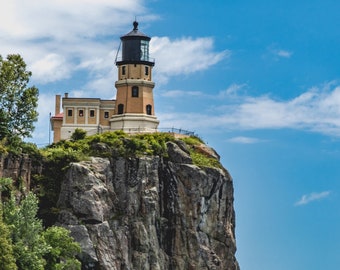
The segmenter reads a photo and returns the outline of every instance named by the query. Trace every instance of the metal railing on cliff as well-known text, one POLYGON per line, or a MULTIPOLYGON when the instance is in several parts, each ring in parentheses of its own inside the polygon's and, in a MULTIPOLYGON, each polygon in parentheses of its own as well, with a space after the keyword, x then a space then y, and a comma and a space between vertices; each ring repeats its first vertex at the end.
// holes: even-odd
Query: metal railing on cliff
MULTIPOLYGON (((177 128, 173 127, 169 128, 160 128, 154 129, 135 127, 137 128, 132 128, 128 129, 127 133, 132 133, 130 134, 137 133, 141 133, 160 132, 178 134, 186 136, 195 136, 199 138, 201 137, 193 131, 186 130, 181 128, 177 128)), ((112 131, 110 128, 105 128, 101 126, 91 129, 86 129, 87 135, 92 136, 90 135, 101 134, 105 132, 112 131)), ((45 143, 37 144, 40 146, 46 146, 50 144, 50 141, 49 143, 45 143)), ((79 126, 80 130, 83 127, 79 126)))
POLYGON ((189 136, 195 136, 199 137, 198 136, 195 132, 186 130, 184 129, 180 129, 172 127, 173 128, 158 128, 158 131, 163 132, 175 133, 189 136))

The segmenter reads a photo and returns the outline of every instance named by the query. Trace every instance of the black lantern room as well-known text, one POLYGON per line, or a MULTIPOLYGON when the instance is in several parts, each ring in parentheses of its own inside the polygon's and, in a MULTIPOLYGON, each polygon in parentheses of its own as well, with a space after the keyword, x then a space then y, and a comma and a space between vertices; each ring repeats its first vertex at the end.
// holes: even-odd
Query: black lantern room
POLYGON ((120 38, 122 43, 122 55, 120 60, 116 61, 116 65, 131 64, 144 64, 153 66, 154 62, 149 56, 149 43, 151 38, 147 36, 143 33, 138 30, 138 22, 134 21, 133 24, 133 30, 120 38))

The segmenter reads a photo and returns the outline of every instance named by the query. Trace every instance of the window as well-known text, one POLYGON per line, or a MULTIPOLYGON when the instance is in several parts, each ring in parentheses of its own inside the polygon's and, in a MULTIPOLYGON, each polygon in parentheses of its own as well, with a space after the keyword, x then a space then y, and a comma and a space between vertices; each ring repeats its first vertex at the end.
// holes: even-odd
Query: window
POLYGON ((145 61, 149 61, 149 41, 145 40, 141 40, 141 51, 140 60, 145 61))
POLYGON ((147 66, 145 66, 145 75, 148 76, 149 74, 149 67, 147 66))
POLYGON ((132 97, 138 97, 139 95, 139 88, 137 86, 133 86, 132 89, 132 97))
POLYGON ((83 109, 80 109, 79 112, 79 117, 83 117, 84 116, 84 112, 83 109))
POLYGON ((147 106, 146 104, 146 113, 147 115, 151 115, 152 113, 152 105, 148 104, 147 106))
POLYGON ((123 104, 119 104, 118 107, 118 114, 123 114, 124 112, 124 105, 123 104))
POLYGON ((104 118, 109 118, 109 113, 110 112, 106 111, 104 113, 104 118))
POLYGON ((68 117, 72 117, 73 113, 73 110, 72 109, 68 109, 67 114, 68 117))
POLYGON ((90 112, 90 117, 95 117, 95 110, 91 109, 90 112))
POLYGON ((126 66, 122 66, 122 75, 125 75, 126 73, 126 66))

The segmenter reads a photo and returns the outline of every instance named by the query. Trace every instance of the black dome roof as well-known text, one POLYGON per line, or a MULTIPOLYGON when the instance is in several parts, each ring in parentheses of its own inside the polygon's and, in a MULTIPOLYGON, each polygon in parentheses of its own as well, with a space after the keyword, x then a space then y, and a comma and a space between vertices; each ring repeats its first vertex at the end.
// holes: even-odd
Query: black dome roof
POLYGON ((138 22, 136 21, 133 22, 133 27, 134 27, 132 31, 131 31, 125 35, 120 38, 122 39, 126 39, 133 38, 133 39, 137 37, 138 37, 145 40, 150 40, 151 38, 138 30, 138 22))

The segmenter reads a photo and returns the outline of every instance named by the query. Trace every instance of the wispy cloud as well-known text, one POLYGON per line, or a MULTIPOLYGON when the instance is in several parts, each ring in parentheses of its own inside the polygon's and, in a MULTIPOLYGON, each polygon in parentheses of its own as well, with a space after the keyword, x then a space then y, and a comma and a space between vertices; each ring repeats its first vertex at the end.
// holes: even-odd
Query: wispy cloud
POLYGON ((292 56, 293 52, 285 50, 280 49, 280 50, 275 51, 276 55, 283 58, 290 58, 292 56))
POLYGON ((227 141, 232 143, 247 144, 253 144, 261 142, 263 142, 264 141, 258 138, 251 137, 237 136, 239 137, 234 137, 227 140, 227 141))
POLYGON ((66 63, 66 61, 64 57, 60 55, 55 54, 51 53, 53 54, 48 54, 42 58, 43 59, 38 60, 31 65, 31 70, 35 75, 35 79, 40 82, 43 83, 53 82, 62 79, 68 78, 70 75, 70 71, 71 67, 69 63, 66 63))
POLYGON ((200 97, 204 95, 202 92, 198 91, 193 91, 175 90, 171 90, 167 91, 164 91, 160 94, 165 97, 177 98, 185 96, 189 96, 193 97, 194 96, 196 97, 200 97))
POLYGON ((230 85, 225 89, 226 90, 220 92, 218 96, 218 98, 227 98, 225 97, 232 98, 238 97, 242 94, 239 93, 247 87, 247 84, 238 84, 234 83, 230 85))
MULTIPOLYGON (((21 0, 4 1, 0 13, 0 35, 1 39, 0 50, 2 54, 20 53, 23 57, 29 68, 33 73, 34 83, 39 84, 61 81, 71 77, 78 71, 82 70, 91 74, 84 81, 85 86, 99 87, 91 90, 91 92, 104 90, 100 87, 104 82, 109 80, 114 81, 110 72, 114 66, 114 56, 118 48, 119 36, 128 32, 132 26, 132 19, 137 15, 142 22, 141 28, 147 32, 147 23, 156 20, 158 16, 149 12, 144 1, 140 0, 129 0, 119 1, 99 0, 95 1, 87 0, 74 0, 70 1, 52 0, 47 1, 39 0, 27 3, 21 0)), ((157 59, 157 69, 155 69, 154 78, 158 83, 167 82, 170 77, 184 74, 188 74, 207 69, 231 54, 227 50, 218 52, 214 50, 214 40, 209 37, 194 38, 186 37, 172 40, 167 37, 153 37, 150 46, 150 54, 157 59)))
MULTIPOLYGON (((207 108, 202 107, 200 113, 191 113, 173 112, 171 117, 174 122, 184 127, 192 129, 201 129, 205 128, 209 129, 242 130, 275 129, 282 129, 287 128, 320 133, 331 136, 340 137, 340 85, 335 82, 331 82, 322 86, 314 87, 294 98, 287 100, 281 100, 265 95, 256 97, 239 95, 235 98, 231 99, 227 97, 224 99, 221 98, 218 102, 222 104, 207 108), (201 121, 192 121, 192 119, 198 119, 201 121)), ((167 117, 167 121, 171 120, 167 117)))
POLYGON ((306 194, 301 197, 295 204, 297 206, 305 205, 310 203, 316 201, 327 198, 331 193, 330 191, 322 191, 324 192, 314 193, 306 194))
POLYGON ((95 78, 97 73, 108 74, 114 63, 114 57, 109 57, 110 53, 118 48, 119 36, 128 31, 127 26, 135 15, 140 15, 146 23, 156 17, 151 14, 147 15, 147 11, 142 0, 111 1, 105 0, 92 1, 88 0, 76 0, 70 1, 52 0, 46 1, 38 0, 27 2, 20 0, 4 1, 0 13, 0 33, 1 41, 0 48, 1 54, 20 53, 23 57, 29 68, 33 73, 34 83, 43 84, 67 79, 81 68, 87 71, 91 71, 95 78), (86 65, 90 61, 92 65, 86 65))
POLYGON ((155 76, 157 76, 157 82, 161 83, 167 81, 170 76, 184 75, 207 69, 221 60, 230 56, 230 51, 226 50, 221 52, 216 52, 213 47, 214 43, 214 39, 207 37, 195 38, 185 37, 180 39, 172 40, 167 37, 153 37, 150 44, 150 49, 151 53, 157 60, 157 69, 155 72, 155 76))
POLYGON ((288 59, 292 57, 294 53, 293 51, 281 48, 278 44, 271 44, 271 45, 267 47, 267 50, 263 56, 265 58, 277 61, 283 58, 284 58, 288 59))

